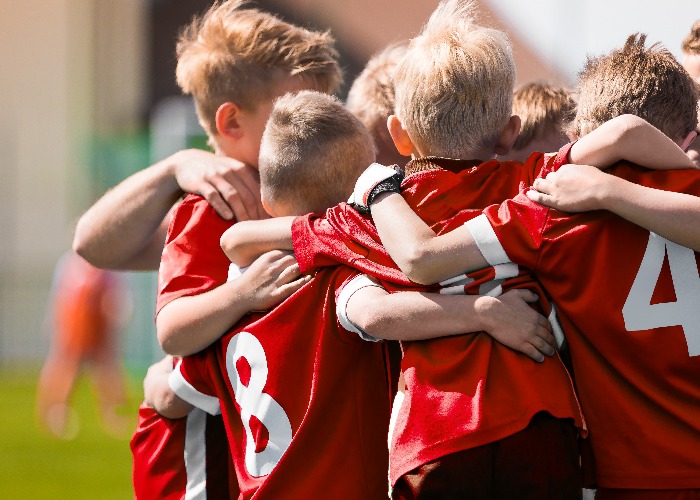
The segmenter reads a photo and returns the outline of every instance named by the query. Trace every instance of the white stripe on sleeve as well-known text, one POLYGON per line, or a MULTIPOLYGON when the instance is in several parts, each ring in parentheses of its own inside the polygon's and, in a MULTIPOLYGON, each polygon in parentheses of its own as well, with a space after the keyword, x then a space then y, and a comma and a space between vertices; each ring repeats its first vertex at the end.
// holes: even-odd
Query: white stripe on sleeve
POLYGON ((353 294, 362 288, 371 286, 383 288, 373 281, 367 276, 363 274, 355 277, 344 286, 336 302, 336 312, 340 325, 347 330, 356 334, 365 341, 377 342, 382 340, 374 337, 368 334, 351 322, 347 315, 347 305, 353 294))
POLYGON ((464 223, 472 235, 476 244, 484 257, 491 266, 494 266, 511 262, 499 241, 493 228, 485 215, 482 214, 464 223))
POLYGON ((181 398, 194 406, 203 410, 212 415, 216 415, 221 413, 220 404, 218 398, 201 393, 190 384, 183 376, 180 369, 182 361, 181 360, 170 375, 168 380, 170 388, 181 398))
POLYGON ((206 413, 198 408, 194 408, 187 416, 184 455, 184 459, 187 479, 185 495, 185 500, 206 500, 207 496, 206 485, 207 485, 206 470, 206 413))

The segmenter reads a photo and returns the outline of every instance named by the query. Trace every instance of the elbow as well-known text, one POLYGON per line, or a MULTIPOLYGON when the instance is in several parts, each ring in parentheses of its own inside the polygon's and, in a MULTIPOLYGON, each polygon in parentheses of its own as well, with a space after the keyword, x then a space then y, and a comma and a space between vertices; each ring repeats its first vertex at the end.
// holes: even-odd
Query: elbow
POLYGON ((430 254, 424 250, 422 246, 414 248, 411 248, 400 262, 396 262, 402 272, 413 282, 422 285, 429 285, 435 282, 434 276, 429 273, 429 264, 430 254))
POLYGON ((246 225, 245 222, 239 222, 224 232, 220 239, 220 246, 230 261, 240 267, 244 267, 252 264, 253 260, 246 254, 245 250, 246 246, 244 242, 246 241, 245 234, 246 225))

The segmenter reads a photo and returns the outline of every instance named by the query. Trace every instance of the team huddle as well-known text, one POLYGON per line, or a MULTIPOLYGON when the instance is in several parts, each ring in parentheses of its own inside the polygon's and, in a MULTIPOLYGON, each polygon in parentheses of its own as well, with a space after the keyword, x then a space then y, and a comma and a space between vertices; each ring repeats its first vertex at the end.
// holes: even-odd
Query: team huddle
POLYGON ((442 0, 417 37, 375 55, 352 86, 345 105, 333 96, 342 79, 332 36, 297 27, 236 0, 216 4, 184 30, 177 45, 177 82, 192 97, 214 153, 183 151, 131 177, 104 196, 80 219, 74 247, 88 260, 105 267, 159 269, 156 320, 157 339, 168 356, 150 368, 144 382, 145 398, 132 442, 135 498, 373 498, 574 499, 591 487, 600 499, 687 499, 700 497, 700 281, 698 270, 700 195, 698 108, 700 74, 688 74, 700 52, 700 21, 683 43, 688 70, 660 45, 646 46, 646 35, 631 34, 622 48, 586 61, 574 93, 542 83, 515 89, 515 63, 506 33, 477 24, 471 0, 442 0))

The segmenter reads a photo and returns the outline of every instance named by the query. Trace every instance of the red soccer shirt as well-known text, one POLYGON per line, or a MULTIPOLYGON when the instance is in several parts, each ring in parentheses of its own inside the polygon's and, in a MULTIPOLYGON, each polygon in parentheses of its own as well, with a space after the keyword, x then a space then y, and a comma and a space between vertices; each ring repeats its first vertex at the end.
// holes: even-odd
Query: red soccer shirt
POLYGON ((236 497, 235 482, 231 485, 233 489, 229 496, 228 472, 229 456, 225 433, 220 417, 211 416, 196 408, 185 418, 173 420, 161 416, 151 408, 142 404, 139 410, 138 425, 130 444, 133 457, 133 482, 135 499, 144 500, 156 498, 162 500, 177 500, 202 498, 223 500, 236 497))
POLYGON ((179 297, 199 294, 210 290, 225 283, 227 279, 230 262, 220 246, 220 239, 223 234, 233 223, 218 216, 205 199, 198 195, 190 195, 186 197, 176 209, 171 219, 161 260, 158 278, 157 312, 167 303, 179 297))
MULTIPOLYGON (((541 365, 500 344, 484 333, 417 342, 402 342, 404 357, 402 364, 406 385, 406 396, 400 410, 391 450, 391 476, 392 485, 402 474, 445 455, 503 439, 525 428, 535 412, 546 411, 559 418, 570 418, 581 428, 583 423, 570 378, 559 357, 548 358, 541 365)), ((483 208, 530 185, 546 160, 540 154, 531 156, 527 163, 490 161, 485 163, 429 158, 411 162, 407 167, 407 177, 402 186, 402 193, 409 204, 437 232, 448 231, 481 213, 479 209, 457 213, 466 208, 483 208)), ((310 215, 296 220, 293 229, 295 251, 301 267, 305 270, 339 260, 381 279, 385 288, 396 290, 396 285, 413 285, 397 269, 381 245, 372 222, 345 205, 329 209, 324 220, 310 215)), ((513 265, 493 267, 443 282, 445 293, 476 293, 496 295, 510 288, 534 285, 534 280, 513 265)), ((540 309, 547 314, 550 308, 543 293, 539 289, 540 309)))
POLYGON ((306 498, 318 494, 325 498, 386 498, 388 461, 387 438, 390 404, 383 344, 365 341, 338 326, 335 311, 336 292, 355 272, 349 268, 336 267, 318 272, 313 280, 264 316, 253 315, 203 352, 185 358, 170 378, 170 385, 180 397, 212 413, 222 412, 233 452, 233 460, 243 498, 306 498))
MULTIPOLYGON (((491 244, 485 247, 485 257, 491 262, 502 256, 532 270, 555 302, 570 345, 579 395, 590 427, 590 438, 595 458, 599 485, 610 488, 679 489, 700 487, 700 285, 697 254, 607 212, 593 212, 569 215, 540 206, 521 195, 498 206, 489 207, 473 232, 477 243, 490 239, 491 244), (492 227, 498 240, 487 235, 492 227)), ((693 171, 651 171, 620 163, 612 173, 639 184, 667 190, 700 195, 700 173, 693 171)))

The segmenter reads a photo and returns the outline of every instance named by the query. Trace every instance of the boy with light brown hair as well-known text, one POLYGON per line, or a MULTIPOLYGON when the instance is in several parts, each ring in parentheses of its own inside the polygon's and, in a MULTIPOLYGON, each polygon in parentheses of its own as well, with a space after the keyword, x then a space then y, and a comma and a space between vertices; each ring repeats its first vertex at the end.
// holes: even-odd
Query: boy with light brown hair
POLYGON ((403 165, 410 159, 399 154, 388 132, 386 124, 388 117, 394 113, 395 98, 393 78, 393 72, 408 48, 406 43, 396 43, 388 46, 369 60, 360 74, 354 81, 348 93, 346 105, 349 110, 360 118, 373 136, 377 149, 377 162, 386 165, 398 164, 403 165))
POLYGON ((513 114, 519 116, 521 120, 521 130, 510 152, 504 155, 499 155, 499 160, 510 160, 525 161, 533 151, 556 151, 568 141, 564 128, 573 117, 575 113, 575 102, 570 91, 565 88, 541 82, 532 82, 519 87, 513 94, 513 114))
MULTIPOLYGON (((247 6, 239 0, 216 3, 202 16, 195 19, 181 34, 177 47, 177 81, 184 92, 193 95, 199 120, 209 136, 209 143, 217 154, 257 167, 260 140, 274 100, 287 92, 308 89, 330 92, 335 91, 342 80, 333 39, 328 33, 313 32, 285 22, 272 15, 247 6)), ((220 249, 219 240, 224 231, 236 221, 221 218, 202 196, 189 194, 173 211, 160 264, 156 319, 156 328, 160 344, 168 354, 181 355, 192 354, 211 344, 249 311, 265 309, 277 303, 298 289, 306 280, 296 280, 298 273, 294 258, 284 253, 269 254, 259 259, 245 276, 227 283, 230 262, 220 249)), ((148 496, 148 487, 162 475, 152 464, 167 459, 162 447, 148 445, 163 439, 162 427, 154 428, 144 416, 134 438, 135 474, 144 475, 143 470, 155 471, 138 482, 148 496)), ((185 416, 188 408, 181 412, 169 413, 170 417, 185 416)), ((177 445, 177 438, 168 440, 177 445)))

